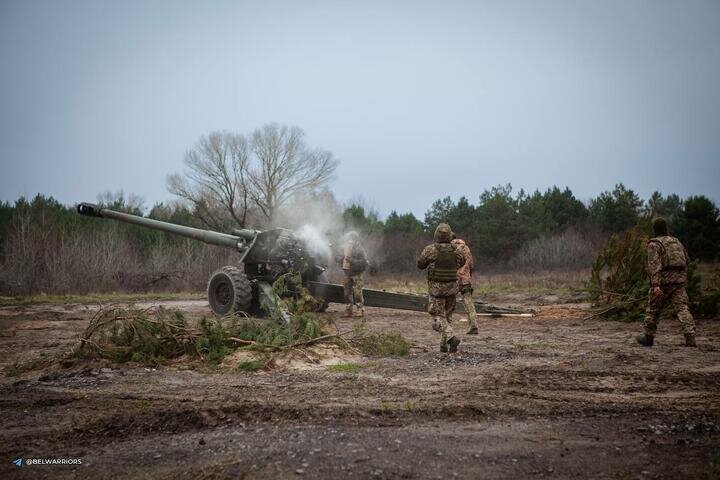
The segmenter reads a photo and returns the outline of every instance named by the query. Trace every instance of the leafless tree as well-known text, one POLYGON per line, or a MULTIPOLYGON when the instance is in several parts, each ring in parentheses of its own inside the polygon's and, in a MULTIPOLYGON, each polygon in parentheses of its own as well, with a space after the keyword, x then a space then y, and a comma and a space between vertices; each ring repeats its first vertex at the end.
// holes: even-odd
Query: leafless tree
POLYGON ((245 226, 248 220, 248 215, 254 212, 261 217, 259 222, 269 224, 274 221, 279 208, 286 204, 291 197, 318 192, 331 180, 338 165, 331 152, 321 149, 312 149, 307 146, 304 139, 305 134, 300 128, 270 124, 256 130, 247 138, 240 134, 215 132, 201 138, 197 145, 187 153, 185 160, 187 170, 182 174, 169 175, 167 182, 169 191, 192 203, 196 214, 202 222, 214 229, 223 229, 227 226, 223 219, 227 218, 236 225, 245 226))
POLYGON ((97 202, 105 207, 117 209, 133 213, 142 212, 144 209, 145 201, 143 197, 132 193, 127 196, 127 199, 123 190, 113 192, 109 190, 97 194, 97 202))
POLYGON ((184 161, 187 168, 183 175, 175 174, 168 176, 167 183, 170 192, 188 201, 193 205, 195 213, 202 222, 210 228, 221 230, 227 227, 228 220, 236 225, 244 227, 247 222, 249 193, 248 184, 249 152, 248 143, 243 135, 226 132, 213 132, 208 135, 201 137, 197 144, 187 152, 184 161))
POLYGON ((251 186, 250 193, 255 204, 268 220, 272 220, 277 210, 281 206, 292 196, 303 192, 314 191, 324 186, 331 180, 338 165, 331 152, 321 149, 309 149, 305 143, 303 130, 297 127, 291 127, 269 124, 253 132, 250 144, 258 163, 251 168, 249 177, 251 186))

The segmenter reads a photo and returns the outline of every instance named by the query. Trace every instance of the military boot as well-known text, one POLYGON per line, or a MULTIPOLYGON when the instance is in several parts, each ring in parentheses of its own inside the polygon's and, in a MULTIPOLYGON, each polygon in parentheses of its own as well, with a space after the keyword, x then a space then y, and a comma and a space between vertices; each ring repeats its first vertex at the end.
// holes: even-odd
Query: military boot
POLYGON ((440 348, 440 352, 443 353, 448 353, 448 345, 446 344, 441 344, 440 348))
POLYGON ((456 353, 458 350, 458 345, 459 345, 461 341, 455 335, 448 340, 448 347, 449 345, 448 353, 456 353))
POLYGON ((654 343, 654 336, 652 335, 642 334, 644 335, 638 335, 636 338, 637 342, 641 345, 647 347, 652 347, 654 343))
POLYGON ((696 347, 697 345, 696 346, 695 336, 692 334, 685 334, 685 346, 690 347, 696 347))
POLYGON ((472 326, 467 333, 467 335, 477 335, 479 334, 478 327, 476 326, 472 326))

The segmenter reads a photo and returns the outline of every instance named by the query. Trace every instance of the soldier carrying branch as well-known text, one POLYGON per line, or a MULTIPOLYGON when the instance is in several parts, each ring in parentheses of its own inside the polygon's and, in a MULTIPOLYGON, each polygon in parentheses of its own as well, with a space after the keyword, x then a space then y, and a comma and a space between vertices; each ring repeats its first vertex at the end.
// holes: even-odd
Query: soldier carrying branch
POLYGON ((654 237, 647 242, 647 268, 651 283, 644 323, 644 334, 636 338, 641 345, 648 347, 653 347, 658 320, 663 311, 669 310, 681 323, 685 338, 685 345, 689 347, 695 347, 695 323, 688 307, 688 296, 686 291, 687 277, 687 270, 689 259, 686 249, 678 239, 668 234, 667 221, 663 218, 658 216, 653 222, 654 237))

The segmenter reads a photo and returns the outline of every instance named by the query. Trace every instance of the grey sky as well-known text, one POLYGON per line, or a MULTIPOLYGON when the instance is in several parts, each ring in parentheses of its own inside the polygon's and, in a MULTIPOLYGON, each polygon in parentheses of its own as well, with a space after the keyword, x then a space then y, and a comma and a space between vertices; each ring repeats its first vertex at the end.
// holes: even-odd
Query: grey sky
POLYGON ((219 129, 247 132, 270 121, 303 127, 311 145, 330 149, 342 162, 332 189, 341 201, 361 194, 385 214, 394 209, 422 214, 437 197, 466 195, 474 202, 483 189, 508 182, 526 189, 568 185, 584 200, 622 181, 646 198, 655 188, 665 193, 703 194, 720 199, 720 1, 530 1, 526 2, 394 1, 259 1, 255 2, 191 1, 0 1, 0 199, 14 201, 19 195, 50 194, 65 203, 95 199, 98 192, 109 189, 142 195, 149 204, 171 198, 165 187, 165 175, 181 170, 184 152, 203 134, 219 129))

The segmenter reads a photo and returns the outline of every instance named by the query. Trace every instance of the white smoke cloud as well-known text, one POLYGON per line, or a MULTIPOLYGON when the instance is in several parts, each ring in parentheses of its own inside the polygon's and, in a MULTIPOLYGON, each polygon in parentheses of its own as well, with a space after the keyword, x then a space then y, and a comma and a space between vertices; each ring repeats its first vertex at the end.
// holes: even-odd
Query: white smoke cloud
MULTIPOLYGON (((330 280, 337 282, 341 281, 343 274, 334 258, 339 254, 350 230, 359 231, 361 242, 367 253, 371 265, 377 265, 382 262, 385 254, 382 247, 383 239, 377 236, 366 237, 361 230, 352 225, 345 225, 342 214, 344 208, 328 190, 310 195, 296 195, 277 212, 273 221, 273 226, 287 228, 293 230, 298 238, 304 242, 309 253, 321 263, 328 267, 327 273, 330 280)), ((366 211, 374 211, 371 206, 366 211)))
POLYGON ((319 229, 313 225, 305 224, 295 231, 296 236, 303 241, 310 254, 314 257, 321 260, 326 264, 329 265, 332 260, 332 254, 331 245, 328 237, 319 229))

